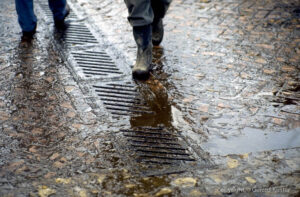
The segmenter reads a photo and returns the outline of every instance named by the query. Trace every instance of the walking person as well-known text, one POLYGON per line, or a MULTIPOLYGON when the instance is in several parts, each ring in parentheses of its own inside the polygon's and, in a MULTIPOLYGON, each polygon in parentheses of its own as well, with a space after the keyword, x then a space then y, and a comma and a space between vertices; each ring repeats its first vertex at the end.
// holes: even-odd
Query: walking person
POLYGON ((137 79, 144 80, 148 79, 150 73, 152 58, 152 49, 153 45, 158 46, 161 42, 163 38, 164 31, 163 26, 163 19, 170 4, 172 0, 124 0, 129 12, 128 20, 133 28, 133 34, 135 41, 137 45, 137 55, 136 62, 133 68, 132 72, 133 78, 137 79))
MULTIPOLYGON (((36 31, 37 23, 37 19, 34 12, 33 0, 15 0, 17 15, 18 13, 18 21, 20 26, 22 30, 22 39, 32 39, 32 38, 36 31)), ((48 3, 51 10, 53 14, 54 23, 57 28, 63 28, 65 18, 68 16, 69 12, 69 8, 66 2, 66 0, 48 0, 48 3)))

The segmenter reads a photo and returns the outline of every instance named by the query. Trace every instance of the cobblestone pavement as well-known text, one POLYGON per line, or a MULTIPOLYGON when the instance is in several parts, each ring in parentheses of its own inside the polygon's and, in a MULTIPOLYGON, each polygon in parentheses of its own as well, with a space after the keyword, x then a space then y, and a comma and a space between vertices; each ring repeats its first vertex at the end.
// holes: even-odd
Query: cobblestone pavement
MULTIPOLYGON (((188 137, 190 143, 198 144, 212 154, 212 158, 225 162, 232 157, 225 155, 250 153, 250 158, 261 159, 274 154, 282 154, 286 156, 290 151, 299 154, 299 142, 293 143, 292 138, 297 139, 299 135, 299 67, 300 59, 299 40, 300 36, 299 1, 216 1, 212 0, 186 1, 174 0, 164 21, 166 32, 162 47, 154 50, 156 68, 153 75, 167 88, 169 96, 172 100, 172 106, 180 111, 183 119, 177 127, 187 132, 181 132, 188 137), (278 153, 272 149, 290 149, 278 153), (259 144, 264 144, 262 148, 259 144)), ((129 66, 134 63, 136 47, 132 37, 131 27, 126 20, 127 12, 126 8, 121 0, 114 3, 108 0, 97 3, 90 1, 73 0, 81 11, 86 19, 96 25, 113 45, 123 53, 129 66)), ((246 169, 239 169, 238 172, 246 172, 254 176, 256 184, 260 176, 270 175, 269 180, 282 180, 281 175, 274 173, 277 163, 264 161, 261 167, 249 171, 249 165, 241 165, 246 169)), ((299 183, 299 159, 292 159, 295 163, 294 173, 290 173, 288 178, 295 177, 294 183, 299 183)), ((219 178, 215 190, 217 191, 224 182, 221 170, 214 174, 219 178)), ((214 191, 208 186, 208 191, 214 191)))
MULTIPOLYGON (((164 72, 160 77, 162 81, 175 87, 170 87, 170 94, 177 96, 174 103, 189 115, 189 119, 200 128, 213 134, 219 135, 220 130, 230 135, 236 135, 243 129, 248 127, 271 131, 289 130, 299 128, 299 65, 300 59, 299 52, 299 1, 286 1, 282 2, 272 1, 211 1, 201 0, 181 1, 175 0, 172 5, 165 20, 166 35, 163 44, 163 56, 155 62, 165 65, 159 72, 164 72)), ((135 58, 135 44, 132 37, 131 28, 126 21, 127 11, 121 0, 114 3, 108 1, 103 1, 99 4, 92 1, 75 1, 86 11, 85 17, 99 26, 109 41, 126 54, 127 64, 132 65, 135 58)))
MULTIPOLYGON (((154 61, 156 65, 150 82, 167 91, 169 111, 161 114, 166 120, 153 120, 149 126, 156 126, 162 122, 180 132, 193 149, 205 152, 214 165, 207 168, 197 166, 180 174, 168 174, 152 176, 142 175, 129 158, 130 154, 118 148, 118 142, 123 142, 117 131, 120 123, 109 116, 103 106, 87 89, 89 82, 78 80, 66 62, 62 60, 57 50, 53 45, 53 28, 39 14, 39 22, 36 36, 32 43, 20 42, 20 35, 13 3, 6 0, 0 2, 0 65, 0 196, 204 196, 209 195, 294 196, 299 195, 300 185, 300 155, 299 151, 300 107, 299 81, 300 45, 300 4, 298 0, 284 1, 267 0, 261 1, 174 0, 165 19, 166 34, 162 46, 154 49, 154 61)), ((136 50, 132 35, 131 28, 126 20, 127 10, 122 0, 108 0, 96 1, 70 0, 71 7, 89 27, 94 29, 105 42, 124 63, 124 69, 130 72, 130 66, 134 63, 136 50)), ((130 125, 135 126, 142 120, 131 118, 130 125)))

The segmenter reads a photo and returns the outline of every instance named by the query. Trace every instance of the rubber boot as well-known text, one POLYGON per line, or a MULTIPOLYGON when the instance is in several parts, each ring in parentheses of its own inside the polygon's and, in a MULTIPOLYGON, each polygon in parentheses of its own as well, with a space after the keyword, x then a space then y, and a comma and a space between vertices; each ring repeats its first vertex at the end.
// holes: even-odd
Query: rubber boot
POLYGON ((164 30, 162 18, 158 18, 160 19, 154 19, 153 23, 152 24, 152 42, 154 46, 158 46, 161 42, 163 40, 164 30))
POLYGON ((137 46, 137 55, 136 62, 133 68, 132 73, 134 79, 142 80, 146 80, 149 78, 150 74, 152 59, 152 50, 153 46, 151 41, 151 37, 152 31, 151 25, 145 25, 147 26, 133 27, 133 33, 137 46))

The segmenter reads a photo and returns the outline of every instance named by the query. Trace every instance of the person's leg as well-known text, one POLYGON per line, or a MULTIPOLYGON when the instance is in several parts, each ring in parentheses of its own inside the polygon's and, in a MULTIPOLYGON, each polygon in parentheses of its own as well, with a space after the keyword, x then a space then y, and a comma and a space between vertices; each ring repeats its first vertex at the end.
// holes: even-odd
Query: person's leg
POLYGON ((24 35, 25 34, 32 34, 32 36, 35 32, 37 21, 37 19, 34 13, 33 4, 33 0, 15 0, 17 15, 18 13, 18 21, 24 35))
POLYGON ((153 11, 151 5, 151 0, 124 0, 129 12, 128 20, 132 26, 133 27, 139 26, 143 26, 151 24, 153 21, 154 16, 153 11))
POLYGON ((136 62, 132 70, 133 78, 138 79, 145 80, 149 78, 152 60, 152 50, 153 46, 151 41, 152 29, 151 24, 143 26, 133 27, 133 33, 137 46, 137 55, 136 62))
POLYGON ((164 31, 163 27, 163 23, 162 19, 163 19, 167 11, 172 0, 151 0, 151 5, 154 13, 154 17, 152 25, 152 41, 153 45, 158 46, 161 42, 163 38, 164 31))
POLYGON ((49 7, 53 14, 53 18, 56 26, 63 25, 64 21, 64 19, 68 16, 69 12, 69 6, 68 8, 66 0, 48 0, 49 7))
POLYGON ((154 23, 157 20, 164 18, 165 15, 167 11, 172 0, 151 0, 151 4, 154 14, 154 23))
POLYGON ((136 62, 133 68, 132 72, 134 79, 140 79, 144 80, 149 77, 152 59, 152 42, 151 44, 152 30, 151 24, 153 21, 154 15, 151 6, 151 0, 125 0, 126 5, 129 13, 128 20, 133 28, 133 35, 137 45, 137 55, 136 62))

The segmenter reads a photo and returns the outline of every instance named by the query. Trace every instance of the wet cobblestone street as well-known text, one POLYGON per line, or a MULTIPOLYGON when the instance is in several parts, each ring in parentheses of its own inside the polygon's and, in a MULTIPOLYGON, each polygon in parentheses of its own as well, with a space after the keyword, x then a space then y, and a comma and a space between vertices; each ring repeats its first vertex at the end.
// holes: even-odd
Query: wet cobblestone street
POLYGON ((165 19, 165 36, 161 46, 153 49, 153 62, 155 66, 151 77, 147 82, 132 81, 131 68, 135 61, 136 49, 131 27, 127 21, 127 11, 123 0, 70 0, 71 14, 67 21, 70 25, 65 33, 57 32, 54 28, 45 1, 36 0, 35 7, 39 22, 37 32, 32 42, 22 42, 14 3, 8 0, 1 0, 0 5, 0 157, 0 196, 133 196, 137 197, 158 196, 300 196, 300 186, 300 24, 300 4, 298 0, 277 1, 273 0, 229 0, 173 0, 165 19))

